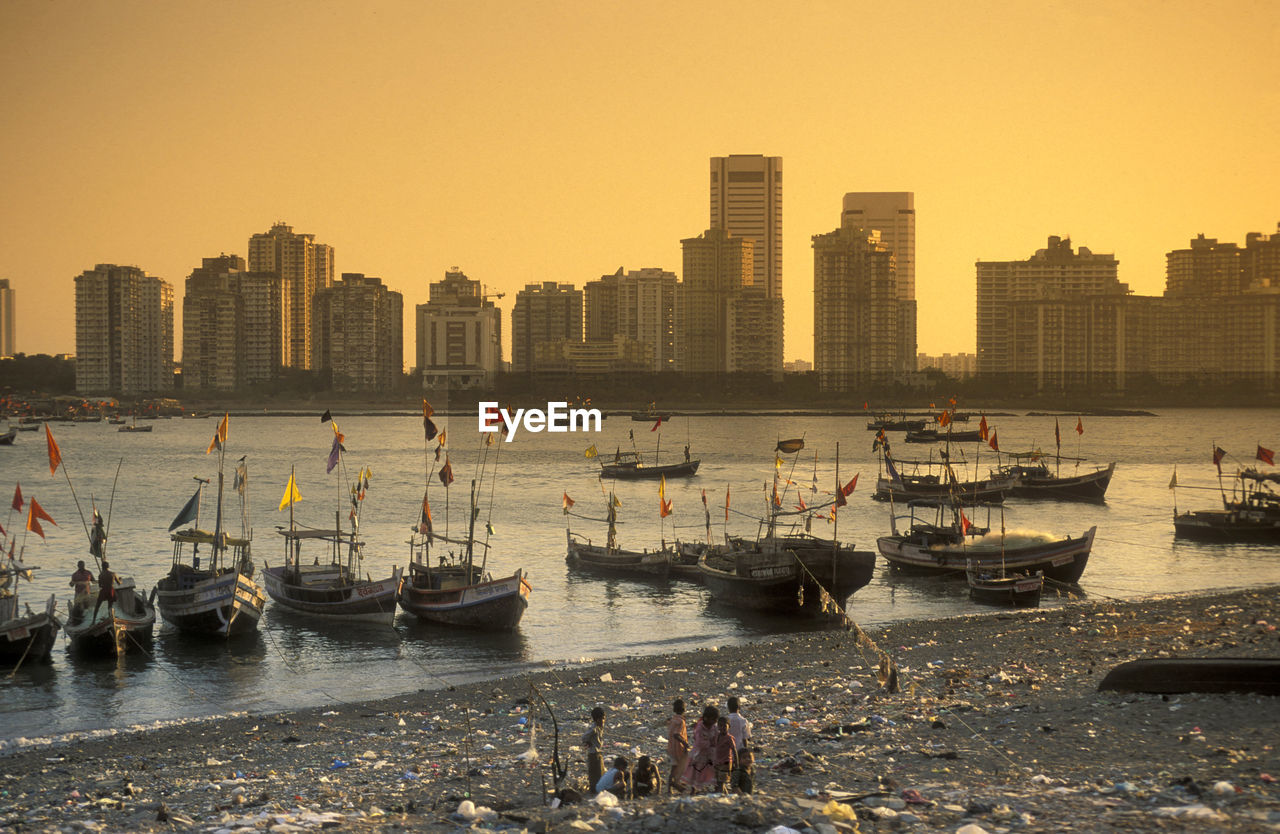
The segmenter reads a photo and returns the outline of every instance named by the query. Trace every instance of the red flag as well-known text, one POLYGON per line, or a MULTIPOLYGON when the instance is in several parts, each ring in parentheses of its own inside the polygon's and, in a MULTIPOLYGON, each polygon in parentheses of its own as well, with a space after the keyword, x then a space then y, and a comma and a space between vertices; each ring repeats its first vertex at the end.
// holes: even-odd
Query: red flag
POLYGON ((57 444, 52 435, 46 421, 45 425, 48 455, 51 476, 56 474, 56 469, 62 462, 62 458, 57 444))
POLYGON ((988 426, 984 415, 982 415, 979 426, 979 433, 980 439, 984 441, 988 440, 988 426))
POLYGON ((1076 431, 1078 435, 1082 435, 1084 431, 1082 422, 1082 418, 1078 417, 1077 428, 1076 426, 1076 431))
POLYGON ((730 507, 730 485, 726 485, 725 513, 725 519, 726 523, 729 519, 730 507))
POLYGON ((962 509, 959 510, 962 524, 962 533, 967 535, 973 524, 968 520, 962 509))
POLYGON ((428 498, 425 492, 422 507, 419 528, 419 533, 428 534, 432 532, 432 518, 428 498))
POLYGON ((567 514, 572 507, 573 507, 575 503, 567 494, 568 493, 564 491, 562 504, 564 512, 567 514))
POLYGON ((438 474, 441 483, 447 487, 455 481, 455 480, 450 460, 446 457, 445 465, 442 467, 438 474))
POLYGON ((704 504, 704 508, 708 507, 707 506, 707 497, 705 487, 701 492, 702 503, 704 504))
POLYGON ((660 501, 660 517, 664 518, 672 514, 672 503, 671 499, 666 501, 660 501))
POLYGON ((29 508, 26 529, 37 534, 43 539, 45 538, 43 530, 39 522, 42 519, 47 521, 57 526, 56 522, 39 504, 34 498, 29 501, 29 508))
POLYGON ((799 503, 797 506, 797 510, 803 511, 807 510, 807 506, 805 504, 803 500, 803 496, 798 496, 799 503))
POLYGON ((663 422, 663 417, 659 416, 656 421, 654 425, 651 429, 651 432, 659 429, 663 422))
POLYGON ((836 508, 848 505, 847 497, 855 490, 859 475, 855 474, 854 478, 844 486, 840 487, 837 483, 837 488, 835 504, 836 508))
POLYGON ((951 418, 949 412, 944 410, 939 416, 938 421, 940 427, 947 427, 951 422, 951 418))
POLYGON ((1259 444, 1257 447, 1256 458, 1261 461, 1269 465, 1274 465, 1274 452, 1271 450, 1264 447, 1259 444))
POLYGON ((20 484, 15 484, 15 491, 12 503, 12 509, 17 512, 21 512, 23 508, 24 502, 20 488, 20 484))
POLYGON ((1213 462, 1217 468, 1219 474, 1221 474, 1221 460, 1226 456, 1226 451, 1220 448, 1215 446, 1213 454, 1213 462))
POLYGON ((997 432, 993 431, 990 433, 989 446, 995 451, 999 452, 998 439, 997 432))
POLYGON ((1059 422, 1057 418, 1055 418, 1055 439, 1056 445, 1060 448, 1061 443, 1059 422))

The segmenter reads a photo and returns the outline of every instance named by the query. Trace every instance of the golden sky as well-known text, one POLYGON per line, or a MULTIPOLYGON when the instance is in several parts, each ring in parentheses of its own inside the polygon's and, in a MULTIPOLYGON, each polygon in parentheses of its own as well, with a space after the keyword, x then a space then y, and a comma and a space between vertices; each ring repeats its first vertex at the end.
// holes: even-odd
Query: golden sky
POLYGON ((427 284, 455 265, 507 298, 530 281, 586 282, 621 267, 681 270, 680 239, 699 235, 708 225, 708 158, 757 152, 784 159, 784 281, 787 359, 812 357, 812 236, 836 229, 844 192, 913 190, 916 199, 919 348, 930 353, 974 350, 974 261, 1026 259, 1053 233, 1120 259, 1120 278, 1141 295, 1163 292, 1164 255, 1198 233, 1243 244, 1247 231, 1275 232, 1280 213, 1280 20, 1273 2, 816 2, 424 2, 8 0, 0 5, 0 272, 17 291, 17 351, 74 352, 74 276, 98 263, 133 264, 174 284, 179 306, 185 279, 203 257, 247 253, 248 238, 281 220, 335 248, 337 270, 378 276, 405 296, 407 364, 413 353, 412 307, 427 300, 427 284))

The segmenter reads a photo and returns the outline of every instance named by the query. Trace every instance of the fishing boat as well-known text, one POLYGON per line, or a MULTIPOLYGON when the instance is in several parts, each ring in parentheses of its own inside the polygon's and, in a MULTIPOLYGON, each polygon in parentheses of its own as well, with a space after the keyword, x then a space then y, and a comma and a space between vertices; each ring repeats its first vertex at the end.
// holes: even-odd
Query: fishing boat
POLYGON ((867 422, 867 429, 871 431, 924 431, 926 423, 925 419, 910 419, 904 414, 896 418, 890 414, 882 414, 867 422))
POLYGON ((1235 474, 1230 492, 1221 490, 1222 509, 1190 511, 1179 513, 1175 506, 1173 523, 1176 537, 1206 541, 1233 542, 1280 543, 1280 496, 1271 485, 1280 483, 1280 472, 1264 472, 1246 467, 1235 474))
POLYGON ((1002 568, 998 570, 982 570, 970 563, 966 569, 966 578, 968 583, 970 598, 977 602, 986 604, 1019 607, 1037 607, 1040 601, 1044 582, 1043 572, 1027 573, 1010 573, 1002 568))
POLYGON ((0 432, 0 445, 14 445, 18 430, 18 428, 14 426, 10 426, 4 432, 0 432))
POLYGON ((947 432, 936 429, 922 429, 917 431, 908 431, 904 438, 905 442, 918 444, 944 442, 975 442, 983 439, 980 432, 976 430, 953 431, 947 432))
POLYGON ((202 492, 209 480, 198 478, 196 491, 168 527, 173 548, 170 572, 157 583, 152 593, 164 621, 183 633, 227 637, 251 632, 256 629, 265 604, 263 589, 255 580, 251 549, 251 534, 247 517, 247 461, 242 457, 236 467, 233 488, 238 495, 240 508, 240 535, 234 538, 224 529, 224 467, 229 417, 223 416, 208 451, 218 448, 218 489, 213 531, 200 529, 202 492), (200 546, 208 547, 207 558, 201 555, 200 546))
POLYGON ((1039 452, 1010 453, 1014 462, 999 467, 991 472, 993 478, 1012 478, 1014 483, 1009 491, 1010 497, 1016 498, 1102 502, 1115 470, 1115 462, 1103 467, 1098 467, 1082 473, 1078 471, 1078 465, 1084 458, 1066 458, 1055 455, 1045 455, 1039 452), (1060 466, 1062 460, 1077 461, 1077 472, 1062 476, 1060 466), (1058 463, 1052 471, 1046 463, 1050 459, 1055 459, 1058 463))
MULTIPOLYGON (((401 583, 398 598, 401 609, 421 620, 478 629, 515 630, 527 609, 532 588, 523 569, 496 579, 486 570, 493 524, 486 520, 484 540, 477 539, 474 529, 479 516, 477 481, 472 481, 466 539, 450 538, 448 527, 449 487, 454 480, 451 463, 445 451, 444 435, 440 435, 433 461, 429 447, 436 434, 435 426, 430 423, 431 408, 424 400, 424 425, 426 429, 424 448, 424 494, 418 522, 411 533, 409 570, 401 583), (444 453, 445 460, 438 477, 445 489, 446 524, 443 536, 436 532, 430 508, 429 489, 435 464, 444 453), (431 549, 437 543, 437 555, 433 565, 431 549), (475 564, 478 548, 480 552, 479 564, 475 564)), ((480 485, 489 466, 490 451, 495 445, 486 441, 481 458, 480 485)), ((495 482, 502 445, 496 444, 490 477, 495 482)), ((490 514, 493 508, 491 489, 490 514)))
POLYGON ((363 569, 365 543, 359 537, 360 514, 369 485, 369 473, 363 466, 353 482, 343 489, 343 436, 333 422, 334 439, 328 469, 335 472, 339 487, 339 508, 335 509, 333 529, 299 527, 294 516, 294 505, 300 497, 292 469, 281 506, 289 505, 289 527, 276 530, 285 541, 283 564, 274 567, 264 564, 263 579, 268 594, 276 604, 300 614, 321 619, 393 623, 396 607, 396 599, 402 573, 398 566, 394 566, 389 576, 375 581, 363 569), (301 550, 303 541, 325 542, 327 551, 326 562, 315 556, 309 565, 304 563, 301 550), (344 530, 341 520, 342 491, 350 492, 349 525, 344 530))
POLYGON ((589 538, 585 538, 567 529, 567 548, 566 563, 573 569, 601 575, 664 580, 668 578, 675 551, 664 546, 656 550, 625 550, 618 547, 616 537, 616 509, 619 503, 611 490, 608 496, 605 522, 609 525, 604 545, 596 544, 589 538))
MULTIPOLYGON (((133 422, 129 424, 120 424, 118 430, 120 432, 136 433, 149 432, 153 430, 154 426, 149 424, 138 426, 136 412, 133 416, 133 422)), ((143 419, 157 419, 151 415, 147 415, 143 419)))
POLYGON ((1045 579, 1068 584, 1076 584, 1085 570, 1096 531, 1093 526, 1080 537, 1062 537, 1031 531, 994 532, 969 522, 959 503, 910 502, 907 513, 891 515, 891 534, 878 539, 878 550, 892 568, 910 572, 958 575, 970 569, 1002 573, 1042 572, 1045 579))
POLYGON ((642 461, 637 453, 618 450, 610 463, 601 462, 601 473, 604 478, 625 479, 657 479, 667 477, 689 477, 697 473, 701 460, 686 457, 686 461, 666 464, 647 464, 642 461))
POLYGON ((807 530, 813 518, 824 510, 836 511, 853 491, 857 478, 842 487, 840 482, 837 450, 836 491, 832 500, 810 506, 800 505, 795 512, 781 510, 786 487, 779 494, 777 473, 773 493, 756 539, 729 537, 725 547, 706 549, 699 563, 702 579, 713 599, 730 606, 784 613, 811 615, 841 615, 850 594, 870 583, 876 556, 872 551, 860 551, 838 541, 838 515, 833 519, 834 533, 831 539, 814 536, 807 530), (780 519, 791 517, 798 523, 802 515, 805 528, 779 532, 780 519))
POLYGON ((924 502, 943 504, 958 500, 966 505, 1002 503, 1014 485, 1013 477, 993 477, 966 481, 960 480, 949 460, 900 460, 893 457, 887 445, 883 444, 882 467, 873 496, 874 500, 900 502, 924 502), (903 464, 913 466, 913 472, 904 472, 899 468, 903 464))
POLYGON ((20 609, 18 582, 20 578, 30 578, 31 573, 37 566, 28 566, 20 559, 0 559, 0 668, 7 670, 15 669, 26 663, 47 663, 57 634, 62 625, 56 615, 57 604, 55 595, 50 595, 43 610, 34 612, 27 603, 25 613, 20 609))
POLYGON ((156 610, 145 596, 137 592, 136 583, 131 577, 117 577, 115 588, 116 599, 114 605, 98 602, 94 594, 80 594, 70 604, 70 612, 64 628, 69 641, 70 650, 80 655, 114 657, 136 652, 149 653, 156 617, 156 610))

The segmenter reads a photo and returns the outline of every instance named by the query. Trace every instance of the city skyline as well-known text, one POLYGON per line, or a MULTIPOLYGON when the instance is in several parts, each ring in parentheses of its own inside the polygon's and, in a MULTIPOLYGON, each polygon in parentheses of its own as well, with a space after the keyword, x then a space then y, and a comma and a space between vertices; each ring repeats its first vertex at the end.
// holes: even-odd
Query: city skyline
POLYGON ((127 3, 80 7, 19 1, 0 7, 0 90, 15 128, 0 136, 0 164, 10 197, 0 212, 0 272, 19 297, 15 350, 28 353, 74 352, 74 278, 99 263, 134 265, 178 288, 205 259, 225 252, 248 258, 248 238, 280 220, 334 248, 335 271, 375 275, 404 296, 405 322, 439 276, 454 265, 504 298, 505 317, 522 286, 550 281, 582 285, 619 268, 681 271, 681 242, 707 228, 707 159, 736 154, 778 156, 788 172, 783 237, 787 359, 812 359, 813 253, 808 240, 837 226, 846 192, 913 191, 918 215, 915 268, 920 353, 971 352, 975 347, 975 261, 1020 259, 1053 234, 1117 257, 1120 279, 1141 295, 1163 292, 1165 255, 1199 234, 1230 241, 1275 228, 1280 177, 1272 145, 1280 126, 1271 79, 1280 64, 1271 47, 1280 31, 1266 4, 1236 1, 1209 18, 1191 3, 1122 3, 1103 9, 986 3, 953 10, 926 4, 896 6, 815 5, 787 17, 762 4, 655 5, 604 12, 581 3, 440 8, 390 2, 367 7, 273 3, 249 5, 127 3))

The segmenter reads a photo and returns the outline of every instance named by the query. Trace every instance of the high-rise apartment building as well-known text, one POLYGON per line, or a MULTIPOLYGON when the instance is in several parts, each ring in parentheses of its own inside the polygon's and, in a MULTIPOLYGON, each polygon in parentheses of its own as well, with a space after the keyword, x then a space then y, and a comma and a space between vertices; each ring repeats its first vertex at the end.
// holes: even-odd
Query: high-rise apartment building
POLYGON ((183 308, 182 376, 184 389, 230 391, 275 380, 279 374, 282 358, 282 304, 281 279, 273 273, 249 273, 243 257, 225 254, 215 258, 205 258, 187 279, 183 308))
MULTIPOLYGON (((1050 236, 1046 247, 1024 261, 978 261, 976 265, 977 283, 977 370, 979 376, 1008 376, 1033 359, 1026 353, 1029 347, 1025 340, 1036 338, 1027 330, 1034 325, 1054 326, 1047 318, 1063 316, 1070 320, 1069 310, 1080 310, 1079 304, 1089 297, 1126 295, 1130 289, 1118 280, 1118 262, 1113 254, 1095 254, 1084 246, 1074 252, 1069 238, 1050 236), (1060 306, 1054 311, 1037 312, 1025 307, 1014 310, 1014 304, 1050 300, 1071 303, 1076 306, 1060 306)), ((1063 356, 1058 366, 1064 367, 1070 362, 1063 356)))
POLYGON ((1250 291, 1258 291, 1280 288, 1280 223, 1277 223, 1277 232, 1268 236, 1261 233, 1251 232, 1246 235, 1246 247, 1242 254, 1243 287, 1250 291))
POLYGON ((15 352, 15 291, 11 288, 9 279, 0 279, 0 358, 12 357, 15 352))
POLYGON ((822 391, 849 391, 862 386, 887 383, 904 368, 899 337, 899 296, 897 287, 895 257, 887 247, 881 244, 879 231, 862 229, 846 215, 846 225, 830 233, 813 236, 814 262, 814 363, 822 391))
POLYGON ((445 280, 429 284, 429 303, 416 306, 416 359, 426 390, 445 387, 480 388, 491 386, 502 364, 501 335, 501 311, 486 297, 478 280, 471 279, 456 268, 446 272, 445 280))
POLYGON ((317 345, 318 369, 331 371, 333 389, 341 391, 371 390, 395 391, 403 371, 403 299, 401 294, 384 286, 381 279, 357 273, 343 273, 340 280, 315 294, 315 337, 317 345))
POLYGON ((259 273, 274 273, 280 277, 283 295, 282 348, 283 363, 287 368, 308 369, 314 367, 313 306, 315 293, 332 285, 334 276, 334 253, 332 247, 314 242, 314 235, 294 233, 292 227, 283 223, 276 223, 268 232, 256 234, 249 239, 248 271, 259 273))
POLYGON ((169 390, 173 385, 174 315, 172 286, 161 279, 147 275, 137 267, 100 264, 75 278, 76 320, 76 391, 83 394, 115 394, 129 396, 169 390))
POLYGON ((583 292, 572 285, 553 282, 544 282, 540 284, 529 284, 517 293, 511 316, 512 348, 511 370, 516 373, 527 373, 539 370, 536 348, 541 342, 558 342, 581 343, 583 339, 583 292))
POLYGON ((1245 290, 1242 262, 1242 250, 1235 243, 1221 243, 1217 240, 1200 234, 1196 239, 1191 240, 1188 248, 1168 252, 1166 258, 1166 284, 1165 295, 1172 297, 1202 295, 1235 295, 1245 290))
POLYGON ((618 335, 645 345, 649 356, 645 369, 652 372, 676 370, 676 333, 678 281, 675 273, 655 268, 625 271, 620 267, 617 272, 587 283, 584 288, 586 303, 586 337, 588 342, 612 342, 618 335))
POLYGON ((844 195, 842 205, 841 226, 879 231, 880 243, 894 255, 898 305, 899 371, 914 372, 917 338, 915 255, 916 228, 913 192, 852 192, 844 195))
MULTIPOLYGON (((736 237, 751 239, 753 262, 748 285, 763 290, 767 298, 777 300, 776 315, 782 316, 783 247, 782 158, 759 155, 732 155, 724 157, 713 157, 710 161, 710 229, 727 231, 736 237)), ((773 373, 780 374, 782 365, 782 345, 779 341, 773 373)), ((781 321, 770 325, 770 331, 781 331, 783 325, 781 321)))

